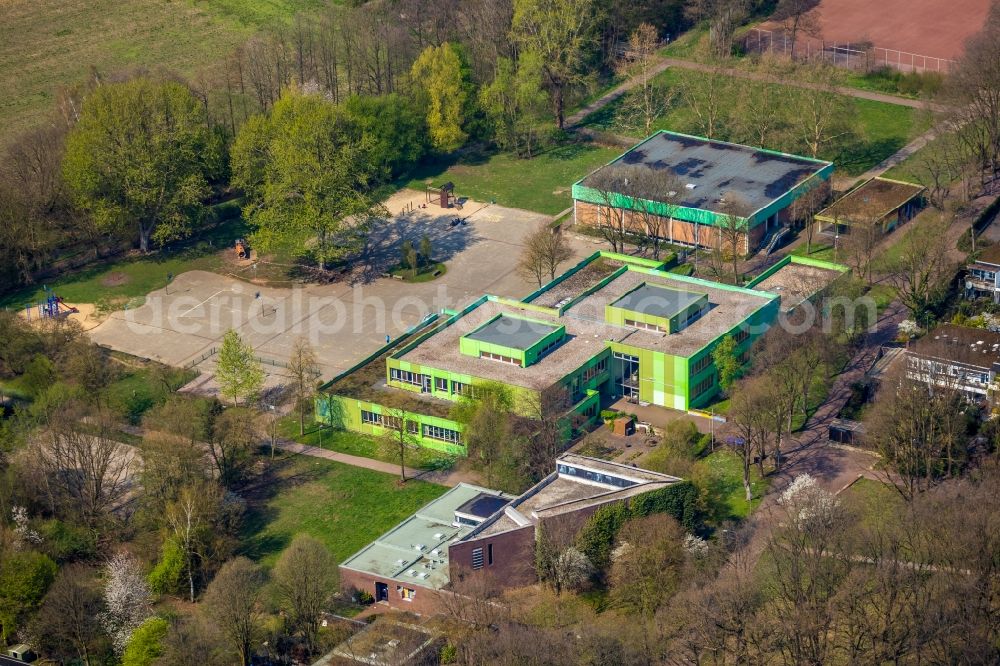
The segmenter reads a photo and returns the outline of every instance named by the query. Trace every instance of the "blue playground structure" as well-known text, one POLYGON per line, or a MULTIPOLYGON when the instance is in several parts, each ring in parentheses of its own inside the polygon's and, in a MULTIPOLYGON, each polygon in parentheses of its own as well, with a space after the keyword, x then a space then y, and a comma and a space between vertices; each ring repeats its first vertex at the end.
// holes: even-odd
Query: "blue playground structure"
POLYGON ((43 289, 47 295, 44 301, 39 302, 35 304, 26 304, 26 315, 29 322, 32 318, 32 311, 36 309, 38 320, 66 317, 70 314, 78 312, 78 308, 67 305, 62 298, 56 295, 53 291, 43 287, 43 289))

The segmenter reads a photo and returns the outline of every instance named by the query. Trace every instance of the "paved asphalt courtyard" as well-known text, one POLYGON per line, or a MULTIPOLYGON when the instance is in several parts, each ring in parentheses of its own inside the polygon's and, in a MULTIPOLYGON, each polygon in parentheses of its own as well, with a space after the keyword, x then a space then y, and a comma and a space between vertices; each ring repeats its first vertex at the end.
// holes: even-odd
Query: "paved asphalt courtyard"
MULTIPOLYGON (((385 204, 394 217, 374 231, 366 263, 340 282, 327 285, 304 285, 291 288, 262 287, 236 278, 195 270, 177 276, 167 288, 151 292, 142 307, 113 313, 104 323, 88 332, 96 343, 178 367, 194 363, 204 373, 199 382, 207 383, 215 363, 210 351, 219 347, 223 334, 232 327, 257 351, 270 375, 269 384, 280 383, 281 364, 287 360, 296 338, 304 336, 314 345, 325 379, 343 371, 384 344, 386 335, 395 337, 422 320, 429 313, 465 305, 485 293, 522 298, 538 286, 523 279, 515 269, 526 236, 552 218, 523 210, 466 202, 462 209, 442 209, 434 203, 422 209, 423 193, 403 189, 385 204), (398 261, 399 245, 406 238, 417 244, 425 233, 432 241, 436 261, 446 262, 447 274, 427 283, 409 284, 380 275, 398 261), (465 217, 468 224, 451 226, 455 217, 465 217), (411 203, 414 210, 401 213, 411 203)), ((560 267, 565 270, 597 249, 597 245, 569 236, 575 257, 560 267)))

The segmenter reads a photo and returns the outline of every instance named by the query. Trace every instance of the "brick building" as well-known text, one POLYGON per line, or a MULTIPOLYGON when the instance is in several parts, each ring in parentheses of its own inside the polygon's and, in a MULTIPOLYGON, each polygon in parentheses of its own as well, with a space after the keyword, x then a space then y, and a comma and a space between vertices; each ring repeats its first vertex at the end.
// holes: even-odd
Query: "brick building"
POLYGON ((540 525, 553 532, 574 534, 600 506, 614 502, 627 502, 633 497, 677 483, 681 479, 622 464, 569 453, 558 458, 554 472, 518 497, 464 483, 460 484, 424 507, 340 565, 341 588, 366 592, 383 605, 422 614, 437 613, 449 595, 453 595, 452 582, 483 576, 500 585, 513 587, 531 584, 537 580, 534 566, 536 533, 540 525))

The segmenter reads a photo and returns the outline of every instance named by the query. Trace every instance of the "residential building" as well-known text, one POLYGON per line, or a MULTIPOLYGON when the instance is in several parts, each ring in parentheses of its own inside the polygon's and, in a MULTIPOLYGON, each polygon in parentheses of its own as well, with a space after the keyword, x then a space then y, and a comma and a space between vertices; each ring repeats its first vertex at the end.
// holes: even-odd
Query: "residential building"
POLYGON ((560 456, 552 473, 518 497, 462 483, 424 507, 340 565, 340 580, 344 591, 365 591, 385 606, 425 614, 437 613, 456 591, 455 582, 465 583, 478 576, 489 577, 490 584, 507 588, 535 583, 535 546, 539 525, 551 532, 576 533, 599 507, 613 502, 630 502, 642 495, 678 484, 681 479, 623 464, 569 453, 560 456))
POLYGON ((969 264, 965 287, 967 296, 971 298, 987 297, 992 299, 996 303, 1000 303, 1000 244, 995 244, 984 249, 976 255, 976 259, 969 264))
POLYGON ((939 387, 961 391, 970 399, 978 402, 987 400, 997 388, 997 374, 1000 369, 1000 334, 986 330, 947 324, 938 327, 909 345, 906 352, 906 376, 939 387))
POLYGON ((656 235, 668 243, 713 249, 726 247, 733 242, 724 229, 742 230, 735 251, 746 255, 759 247, 768 234, 789 222, 791 205, 800 197, 816 188, 822 188, 824 196, 829 193, 833 164, 825 161, 662 130, 573 185, 574 223, 594 227, 615 224, 621 214, 629 231, 642 235, 656 235), (667 171, 676 183, 676 189, 656 193, 610 192, 601 186, 603 170, 614 170, 623 167, 667 171))

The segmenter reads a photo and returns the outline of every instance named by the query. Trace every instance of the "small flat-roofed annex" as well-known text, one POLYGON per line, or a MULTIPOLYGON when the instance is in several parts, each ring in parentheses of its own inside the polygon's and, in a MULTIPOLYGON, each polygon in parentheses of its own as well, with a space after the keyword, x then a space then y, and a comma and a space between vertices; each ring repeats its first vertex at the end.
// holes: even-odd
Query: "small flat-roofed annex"
POLYGON ((922 195, 927 188, 921 185, 879 177, 875 177, 868 180, 848 192, 832 204, 814 215, 817 222, 845 224, 870 223, 882 220, 897 211, 922 195))
POLYGON ((503 313, 465 336, 471 339, 504 346, 524 351, 535 345, 546 336, 557 331, 559 327, 553 324, 548 324, 522 317, 516 317, 503 313))
POLYGON ((645 283, 639 287, 629 292, 614 302, 613 306, 626 310, 666 318, 671 317, 705 298, 705 294, 645 283))

